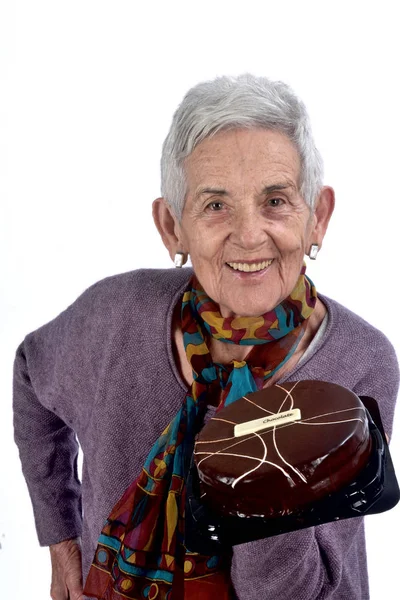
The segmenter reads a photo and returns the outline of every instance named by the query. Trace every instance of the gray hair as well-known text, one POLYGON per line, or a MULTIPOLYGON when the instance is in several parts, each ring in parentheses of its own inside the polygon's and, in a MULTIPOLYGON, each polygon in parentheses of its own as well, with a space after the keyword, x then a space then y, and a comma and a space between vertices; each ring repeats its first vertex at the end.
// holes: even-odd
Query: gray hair
POLYGON ((309 117, 304 104, 287 84, 246 73, 236 77, 224 76, 198 84, 189 90, 174 114, 171 126, 162 148, 161 167, 161 193, 172 209, 177 218, 181 218, 186 197, 187 189, 184 161, 200 142, 222 130, 241 128, 261 128, 283 132, 293 142, 298 151, 301 165, 300 184, 300 192, 307 205, 313 210, 316 198, 322 186, 323 176, 323 163, 322 158, 314 143, 309 117))

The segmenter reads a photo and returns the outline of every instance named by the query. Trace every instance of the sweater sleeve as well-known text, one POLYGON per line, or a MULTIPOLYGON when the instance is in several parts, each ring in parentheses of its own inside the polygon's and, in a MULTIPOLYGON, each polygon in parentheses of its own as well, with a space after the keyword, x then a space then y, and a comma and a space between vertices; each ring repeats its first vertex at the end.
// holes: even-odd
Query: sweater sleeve
POLYGON ((390 342, 383 333, 379 332, 375 337, 375 343, 373 347, 373 362, 353 389, 356 394, 373 397, 377 402, 379 407, 383 425, 386 433, 390 438, 392 433, 395 407, 399 389, 399 366, 395 350, 390 342))
POLYGON ((98 294, 98 283, 87 290, 69 307, 54 319, 26 337, 17 350, 14 365, 13 400, 14 420, 14 435, 19 451, 23 472, 32 502, 39 543, 44 546, 81 535, 82 524, 81 487, 77 472, 78 440, 88 425, 103 363, 102 358, 107 346, 107 333, 111 328, 112 300, 102 286, 98 294))
MULTIPOLYGON (((354 518, 326 524, 234 547, 231 575, 238 600, 266 600, 270 598, 277 600, 322 600, 339 597, 336 593, 340 588, 343 578, 346 578, 346 587, 353 590, 352 598, 363 600, 367 595, 366 581, 358 581, 361 572, 366 573, 366 564, 360 571, 360 550, 364 545, 363 518, 354 518), (354 563, 354 571, 350 573, 348 567, 354 563)), ((352 389, 359 395, 367 395, 376 399, 380 407, 382 419, 386 432, 391 436, 395 404, 399 387, 399 368, 394 348, 384 335, 376 336, 373 355, 364 369, 364 374, 352 389)))
POLYGON ((14 435, 19 451, 22 468, 32 502, 36 528, 40 545, 44 546, 57 543, 63 540, 80 536, 82 522, 80 484, 77 471, 78 444, 73 430, 65 424, 63 420, 40 403, 30 376, 26 355, 25 345, 23 342, 17 350, 14 366, 14 392, 13 396, 14 414, 14 435))

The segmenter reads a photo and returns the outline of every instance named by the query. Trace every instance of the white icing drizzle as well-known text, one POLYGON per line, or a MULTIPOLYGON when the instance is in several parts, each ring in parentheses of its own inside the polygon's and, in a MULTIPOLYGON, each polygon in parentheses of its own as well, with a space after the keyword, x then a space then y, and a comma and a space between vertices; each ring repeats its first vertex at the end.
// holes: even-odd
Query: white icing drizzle
MULTIPOLYGON (((250 434, 248 438, 240 440, 233 444, 231 444, 220 450, 215 451, 215 452, 204 451, 194 452, 195 455, 200 454, 208 454, 207 458, 217 454, 220 454, 231 448, 232 448, 254 437, 254 434, 250 434)), ((248 457, 245 455, 239 455, 237 456, 242 456, 248 458, 252 458, 256 460, 261 460, 261 459, 254 457, 248 457)), ((202 459, 198 464, 201 464, 201 462, 206 459, 202 459)), ((231 438, 236 440, 239 439, 235 437, 231 438)))
POLYGON ((320 415, 313 416, 306 419, 302 419, 301 421, 297 421, 303 423, 312 420, 326 416, 331 416, 329 415, 337 414, 353 410, 361 410, 364 412, 365 410, 363 406, 358 406, 360 407, 354 407, 346 409, 341 409, 341 410, 324 413, 320 415))
MULTIPOLYGON (((274 425, 272 433, 273 435, 273 441, 276 452, 283 462, 285 464, 295 473, 296 473, 304 483, 307 483, 307 480, 303 474, 283 457, 278 447, 276 439, 276 425, 274 425)), ((294 400, 292 394, 293 390, 299 382, 296 382, 289 391, 279 385, 275 386, 282 390, 286 393, 286 395, 278 411, 278 415, 282 410, 284 405, 287 399, 290 398, 290 410, 292 410, 294 406, 294 400)))
POLYGON ((261 464, 265 462, 267 455, 267 447, 264 441, 258 433, 254 433, 255 436, 259 439, 262 444, 264 451, 262 462, 260 461, 258 465, 252 469, 247 472, 246 472, 233 481, 231 485, 233 489, 234 488, 238 482, 249 474, 260 468, 261 464))
POLYGON ((271 415, 275 414, 275 413, 264 408, 260 406, 256 403, 245 396, 242 397, 248 402, 252 404, 259 409, 271 415))
MULTIPOLYGON (((358 410, 364 411, 364 406, 354 407, 346 409, 342 409, 338 411, 334 411, 311 417, 296 422, 298 423, 288 423, 284 425, 280 425, 279 428, 280 430, 292 425, 297 424, 323 425, 328 424, 341 423, 346 421, 327 422, 319 423, 308 423, 308 421, 314 420, 320 418, 349 411, 358 410)), ((237 439, 235 436, 233 436, 226 438, 222 438, 214 440, 208 440, 204 441, 200 440, 195 443, 197 444, 208 444, 215 443, 237 439)), ((227 422, 231 424, 236 425, 236 423, 222 419, 213 418, 210 420, 219 420, 227 422)), ((261 436, 274 431, 271 429, 263 432, 262 431, 261 436)), ((252 434, 249 434, 249 436, 241 441, 244 442, 252 438, 252 434)), ((256 406, 262 410, 264 410, 262 407, 258 407, 254 402, 251 403, 256 406)), ((362 419, 352 419, 347 422, 354 420, 358 420, 362 422, 362 419)))
MULTIPOLYGON (((220 442, 225 441, 229 441, 234 439, 238 439, 234 436, 230 436, 232 437, 218 439, 218 440, 197 441, 196 444, 207 444, 220 442)), ((246 439, 250 439, 250 437, 249 437, 246 439)))
MULTIPOLYGON (((231 485, 233 489, 237 483, 253 472, 260 468, 262 464, 268 464, 275 467, 281 471, 285 476, 294 486, 294 481, 286 470, 279 465, 271 461, 266 460, 268 449, 262 437, 272 431, 275 450, 278 455, 284 464, 294 471, 303 482, 307 484, 307 480, 301 472, 293 465, 288 462, 282 455, 278 447, 276 439, 276 424, 272 429, 259 433, 255 433, 249 434, 249 436, 216 451, 211 452, 207 451, 195 451, 195 455, 207 455, 198 462, 198 466, 205 460, 215 455, 228 456, 243 458, 254 461, 258 463, 254 468, 248 470, 233 481, 231 485), (263 458, 228 452, 226 451, 255 437, 258 437, 263 447, 263 458)), ((357 417, 351 419, 335 421, 328 421, 320 423, 314 423, 308 422, 316 419, 353 410, 365 410, 363 406, 359 406, 321 414, 281 426, 279 429, 296 425, 308 425, 319 426, 344 423, 358 421, 363 422, 363 420, 357 417)), ((294 409, 294 400, 292 393, 299 382, 296 382, 289 391, 277 384, 274 385, 286 393, 285 397, 282 402, 277 413, 267 410, 245 396, 243 396, 244 399, 255 406, 262 411, 271 414, 279 414, 282 410, 287 400, 290 399, 290 410, 294 409)), ((226 438, 222 438, 217 440, 197 441, 195 445, 200 444, 214 443, 238 439, 234 436, 226 438)), ((214 417, 210 420, 222 421, 235 426, 236 423, 218 417, 214 417)))
POLYGON ((205 460, 216 454, 220 456, 231 456, 241 458, 246 458, 250 460, 257 461, 259 464, 254 468, 243 474, 232 483, 232 488, 241 479, 250 473, 254 471, 259 468, 263 464, 269 464, 279 469, 288 479, 292 481, 292 479, 288 473, 281 467, 275 463, 270 461, 252 456, 243 455, 243 454, 230 453, 221 451, 215 452, 210 454, 204 451, 204 452, 195 453, 200 455, 203 454, 209 454, 198 462, 198 466, 205 460))
POLYGON ((362 423, 363 423, 363 419, 356 418, 352 419, 326 422, 320 423, 312 423, 300 421, 297 422, 298 424, 316 426, 328 425, 345 423, 358 421, 362 423))
POLYGON ((287 390, 283 387, 278 384, 274 384, 280 389, 283 390, 286 394, 286 395, 278 411, 278 414, 282 409, 282 408, 288 397, 290 397, 291 401, 291 404, 290 409, 293 409, 294 405, 294 400, 292 394, 293 389, 297 386, 299 382, 296 382, 289 391, 287 390))
POLYGON ((211 421, 212 420, 213 420, 225 422, 229 424, 235 425, 237 424, 232 421, 226 420, 227 419, 222 419, 218 417, 212 417, 211 421))
POLYGON ((275 449, 278 455, 281 459, 283 463, 293 470, 293 472, 297 474, 304 483, 307 483, 307 480, 303 474, 295 467, 286 460, 282 455, 278 447, 276 440, 276 426, 274 426, 273 431, 273 441, 275 449))

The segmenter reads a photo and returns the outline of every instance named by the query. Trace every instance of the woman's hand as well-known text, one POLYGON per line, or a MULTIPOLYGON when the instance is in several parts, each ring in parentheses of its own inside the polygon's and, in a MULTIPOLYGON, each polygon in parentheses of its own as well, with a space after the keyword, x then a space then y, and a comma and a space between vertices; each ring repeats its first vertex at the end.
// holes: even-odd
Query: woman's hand
POLYGON ((80 539, 76 538, 63 541, 59 543, 50 546, 50 550, 52 569, 52 576, 50 593, 52 600, 83 600, 82 572, 80 539))

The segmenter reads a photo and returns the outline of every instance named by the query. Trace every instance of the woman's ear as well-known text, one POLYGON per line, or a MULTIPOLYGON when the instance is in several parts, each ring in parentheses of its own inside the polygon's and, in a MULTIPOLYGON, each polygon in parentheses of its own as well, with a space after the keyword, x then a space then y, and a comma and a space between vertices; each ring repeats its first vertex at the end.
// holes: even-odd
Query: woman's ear
POLYGON ((319 248, 321 248, 326 231, 335 206, 335 194, 333 188, 329 186, 324 186, 321 190, 317 199, 313 214, 314 222, 314 226, 310 238, 310 244, 318 244, 319 248))
POLYGON ((175 254, 178 252, 185 252, 180 241, 180 234, 179 236, 180 226, 177 218, 173 213, 165 198, 161 197, 154 200, 152 207, 152 213, 154 222, 159 232, 163 242, 169 253, 172 261, 174 261, 175 254))

